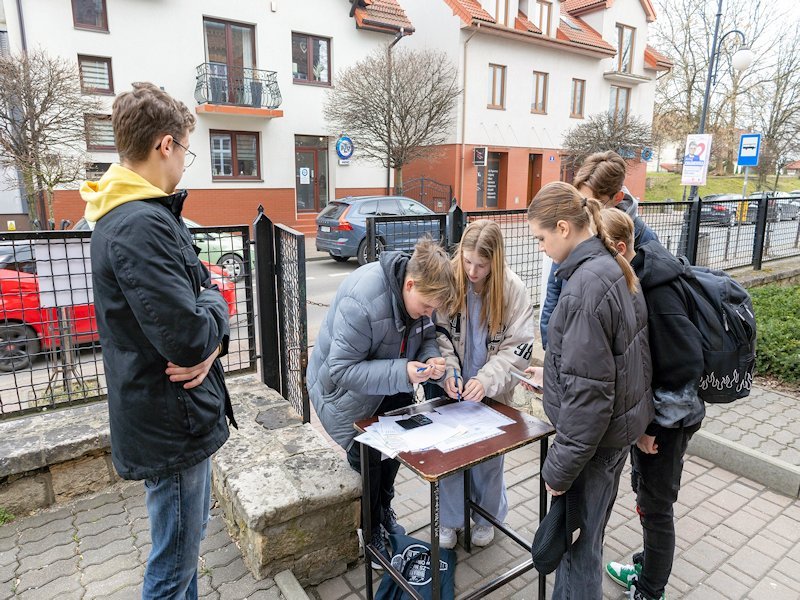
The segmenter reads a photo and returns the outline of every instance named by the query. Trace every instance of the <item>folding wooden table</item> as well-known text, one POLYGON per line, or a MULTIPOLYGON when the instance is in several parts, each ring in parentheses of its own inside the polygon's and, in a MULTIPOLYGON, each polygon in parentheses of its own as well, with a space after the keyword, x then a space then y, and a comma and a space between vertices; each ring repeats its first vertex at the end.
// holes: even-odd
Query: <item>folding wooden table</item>
MULTIPOLYGON (((556 432, 552 426, 534 417, 491 399, 485 399, 484 403, 515 422, 503 427, 503 434, 445 453, 435 449, 421 452, 404 452, 397 455, 396 459, 430 484, 431 512, 431 547, 432 597, 436 600, 440 599, 439 546, 439 483, 443 478, 464 471, 465 549, 471 552, 470 513, 473 509, 527 551, 527 560, 458 600, 481 598, 531 569, 533 565, 530 555, 531 543, 493 517, 470 499, 470 469, 483 462, 540 440, 539 482, 540 486, 539 509, 540 524, 547 511, 547 493, 540 473, 547 454, 547 437, 556 432)), ((369 504, 369 455, 367 446, 361 445, 362 501, 362 518, 365 552, 365 567, 367 600, 373 599, 371 558, 377 560, 397 583, 413 598, 423 600, 401 575, 371 543, 371 530, 369 504)), ((390 414, 427 412, 438 406, 456 400, 440 399, 410 406, 390 414)), ((377 420, 377 416, 354 423, 355 430, 362 432, 377 420)), ((545 599, 545 577, 539 575, 538 600, 545 599)))

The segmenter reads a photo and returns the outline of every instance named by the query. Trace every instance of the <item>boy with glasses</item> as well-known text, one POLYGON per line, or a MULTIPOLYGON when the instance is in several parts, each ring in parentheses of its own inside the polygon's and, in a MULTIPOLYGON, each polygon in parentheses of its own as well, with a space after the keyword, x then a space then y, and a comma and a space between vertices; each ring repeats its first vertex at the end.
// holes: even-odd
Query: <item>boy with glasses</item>
POLYGON ((80 191, 87 204, 85 218, 96 223, 91 241, 94 300, 107 382, 113 464, 123 479, 144 480, 152 543, 141 596, 146 599, 197 599, 197 563, 210 507, 210 456, 229 438, 228 421, 235 425, 222 367, 217 358, 226 352, 229 334, 228 307, 205 267, 199 260, 189 233, 180 216, 187 193, 176 189, 183 173, 195 156, 187 147, 196 120, 186 106, 151 83, 135 83, 132 91, 123 92, 113 101, 112 122, 121 164, 113 164, 98 182, 85 182, 80 191))

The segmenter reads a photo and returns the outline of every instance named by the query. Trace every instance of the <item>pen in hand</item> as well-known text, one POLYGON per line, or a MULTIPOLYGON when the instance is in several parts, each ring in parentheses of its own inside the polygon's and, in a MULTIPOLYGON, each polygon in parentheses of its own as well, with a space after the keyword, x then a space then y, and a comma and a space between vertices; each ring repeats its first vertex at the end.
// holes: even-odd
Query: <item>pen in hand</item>
POLYGON ((461 393, 459 389, 458 390, 459 380, 459 376, 458 371, 454 371, 454 376, 457 395, 457 401, 461 402, 461 393))

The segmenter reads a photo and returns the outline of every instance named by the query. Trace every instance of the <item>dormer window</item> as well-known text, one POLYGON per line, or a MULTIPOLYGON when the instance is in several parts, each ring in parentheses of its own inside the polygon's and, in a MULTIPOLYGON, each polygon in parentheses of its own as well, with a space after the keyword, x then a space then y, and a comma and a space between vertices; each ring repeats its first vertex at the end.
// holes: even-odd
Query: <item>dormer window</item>
POLYGON ((549 37, 551 32, 552 10, 552 2, 545 0, 536 0, 532 6, 532 13, 529 18, 542 32, 543 35, 549 37))
POLYGON ((617 24, 618 41, 617 52, 617 72, 630 73, 632 70, 634 47, 635 29, 625 25, 617 24))

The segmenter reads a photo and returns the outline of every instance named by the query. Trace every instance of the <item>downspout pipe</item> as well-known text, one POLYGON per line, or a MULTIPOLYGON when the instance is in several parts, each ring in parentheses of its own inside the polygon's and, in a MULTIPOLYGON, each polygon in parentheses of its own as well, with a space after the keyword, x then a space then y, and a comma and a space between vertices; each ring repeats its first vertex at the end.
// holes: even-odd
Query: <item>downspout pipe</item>
POLYGON ((23 52, 27 54, 27 44, 23 13, 22 4, 22 0, 16 0, 20 31, 21 41, 21 47, 23 52))
POLYGON ((458 195, 462 200, 464 195, 465 159, 465 139, 466 117, 467 78, 467 56, 468 44, 479 31, 481 26, 480 22, 476 22, 476 28, 464 42, 463 53, 463 76, 462 99, 461 138, 461 152, 458 195))

